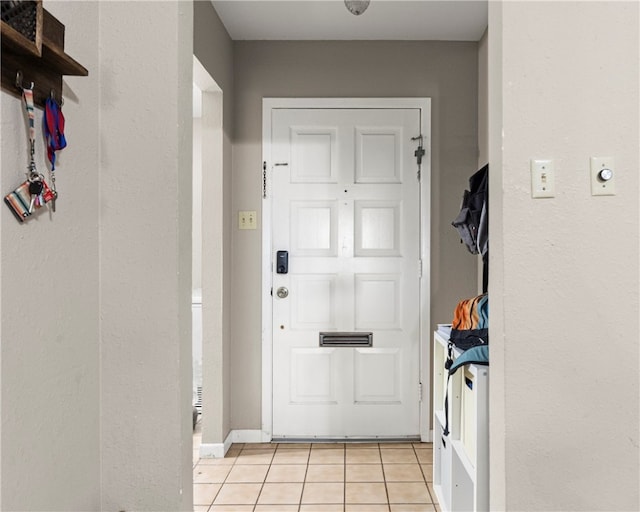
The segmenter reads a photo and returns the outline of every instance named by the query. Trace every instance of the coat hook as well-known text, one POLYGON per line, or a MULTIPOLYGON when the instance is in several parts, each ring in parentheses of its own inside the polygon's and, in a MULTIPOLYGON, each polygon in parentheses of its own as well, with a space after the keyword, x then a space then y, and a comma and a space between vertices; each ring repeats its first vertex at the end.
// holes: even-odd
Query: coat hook
MULTIPOLYGON (((23 84, 23 75, 22 73, 19 69, 16 74, 16 81, 15 83, 17 88, 23 90, 21 89, 26 89, 23 84)), ((33 90, 34 86, 34 85, 33 81, 28 89, 29 89, 33 90)))
POLYGON ((62 93, 60 96, 60 100, 59 102, 56 100, 55 93, 54 89, 51 89, 50 92, 50 99, 56 103, 61 107, 64 105, 64 98, 62 97, 62 93))

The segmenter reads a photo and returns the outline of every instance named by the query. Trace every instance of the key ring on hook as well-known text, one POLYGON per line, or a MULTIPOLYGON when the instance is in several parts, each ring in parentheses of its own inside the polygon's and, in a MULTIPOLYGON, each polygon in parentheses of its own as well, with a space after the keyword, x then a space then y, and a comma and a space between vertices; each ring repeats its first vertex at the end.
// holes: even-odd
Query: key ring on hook
POLYGON ((22 90, 26 89, 33 90, 34 86, 34 82, 31 82, 31 84, 29 88, 24 87, 23 82, 23 75, 22 73, 19 69, 16 74, 16 80, 15 84, 17 88, 22 90))

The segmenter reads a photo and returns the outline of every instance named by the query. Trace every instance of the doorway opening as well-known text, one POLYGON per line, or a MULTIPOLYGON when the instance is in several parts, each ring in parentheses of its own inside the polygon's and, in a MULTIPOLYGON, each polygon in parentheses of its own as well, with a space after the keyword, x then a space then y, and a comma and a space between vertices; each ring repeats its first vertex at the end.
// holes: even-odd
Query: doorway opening
POLYGON ((223 357, 221 340, 223 336, 222 311, 223 284, 221 279, 223 266, 222 248, 223 230, 223 129, 222 121, 223 92, 198 59, 193 56, 193 160, 192 261, 193 403, 198 425, 193 426, 199 432, 195 438, 194 457, 199 457, 204 444, 210 447, 217 443, 222 422, 222 412, 219 405, 222 392, 220 371, 213 370, 221 367, 223 357))

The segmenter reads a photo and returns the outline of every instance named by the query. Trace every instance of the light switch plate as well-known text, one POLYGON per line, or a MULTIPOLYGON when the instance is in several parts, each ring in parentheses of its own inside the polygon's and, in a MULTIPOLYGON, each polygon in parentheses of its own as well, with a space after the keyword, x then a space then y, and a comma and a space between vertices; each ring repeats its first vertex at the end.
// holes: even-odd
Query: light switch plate
POLYGON ((238 229, 243 230, 253 230, 257 229, 257 216, 256 211, 238 211, 238 229))
POLYGON ((590 161, 591 179, 591 191, 592 195, 615 195, 615 161, 613 157, 591 157, 590 161), (602 179, 602 176, 609 177, 609 179, 602 179), (606 174, 601 174, 604 169, 606 174))
POLYGON ((531 192, 533 198, 550 198, 555 196, 555 176, 553 160, 534 160, 532 159, 530 163, 531 173, 531 192))

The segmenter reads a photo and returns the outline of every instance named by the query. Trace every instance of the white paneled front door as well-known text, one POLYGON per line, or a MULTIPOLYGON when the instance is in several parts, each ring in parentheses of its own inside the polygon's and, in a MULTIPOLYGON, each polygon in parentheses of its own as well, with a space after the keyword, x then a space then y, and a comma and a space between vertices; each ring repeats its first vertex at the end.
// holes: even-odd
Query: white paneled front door
POLYGON ((271 111, 271 141, 272 173, 271 200, 273 348, 273 417, 272 434, 274 438, 355 438, 419 436, 420 432, 419 410, 420 304, 420 190, 412 138, 421 133, 420 109, 414 108, 284 108, 271 111), (288 273, 277 273, 276 251, 288 251, 288 273), (321 346, 321 332, 327 344, 346 342, 346 346, 321 346))

